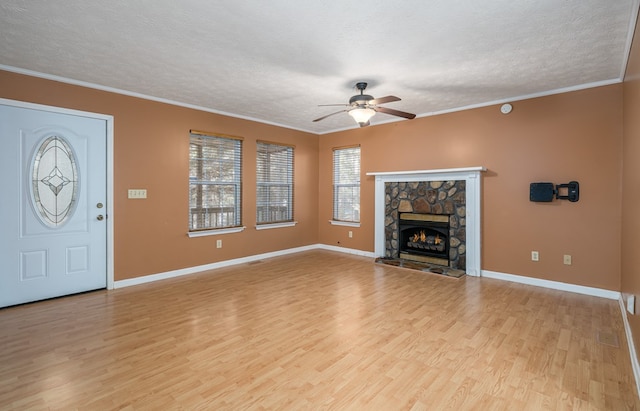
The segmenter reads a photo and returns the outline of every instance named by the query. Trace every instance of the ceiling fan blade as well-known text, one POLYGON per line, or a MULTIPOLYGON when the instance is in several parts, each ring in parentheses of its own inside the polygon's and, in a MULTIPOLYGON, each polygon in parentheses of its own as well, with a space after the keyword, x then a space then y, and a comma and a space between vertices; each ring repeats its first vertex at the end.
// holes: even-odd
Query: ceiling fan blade
POLYGON ((341 103, 343 104, 319 104, 318 107, 331 106, 350 106, 347 104, 341 103))
POLYGON ((400 101, 401 99, 395 96, 387 96, 385 97, 377 98, 369 101, 368 103, 374 105, 387 103, 391 102, 400 101))
POLYGON ((337 114, 348 111, 349 110, 345 110, 347 109, 343 110, 329 114, 319 118, 313 120, 313 122, 317 122, 322 120, 326 118, 334 115, 337 114))
POLYGON ((408 119, 412 119, 416 117, 416 115, 411 113, 401 111, 387 108, 383 107, 375 107, 374 110, 378 112, 406 118, 408 119))

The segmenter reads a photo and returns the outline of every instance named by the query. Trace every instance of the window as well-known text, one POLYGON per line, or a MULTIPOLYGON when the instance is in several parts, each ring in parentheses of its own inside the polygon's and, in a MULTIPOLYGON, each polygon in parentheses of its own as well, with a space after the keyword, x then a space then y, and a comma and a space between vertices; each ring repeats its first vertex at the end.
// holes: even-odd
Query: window
POLYGON ((360 221, 360 146, 355 147, 337 148, 333 150, 333 220, 337 221, 357 223, 360 221))
POLYGON ((241 157, 242 141, 238 138, 217 136, 191 130, 190 139, 190 174, 189 183, 190 197, 189 230, 193 231, 237 227, 241 226, 241 157))
POLYGON ((293 221, 293 168, 294 148, 290 146, 258 141, 257 146, 257 214, 256 218, 257 224, 267 224, 293 221))

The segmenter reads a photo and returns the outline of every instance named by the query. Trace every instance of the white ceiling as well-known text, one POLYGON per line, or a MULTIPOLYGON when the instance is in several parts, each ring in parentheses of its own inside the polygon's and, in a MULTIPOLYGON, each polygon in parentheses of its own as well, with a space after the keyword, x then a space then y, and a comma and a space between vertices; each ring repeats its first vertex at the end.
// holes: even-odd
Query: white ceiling
MULTIPOLYGON (((640 0, 383 0, 353 1, 236 0, 220 1, 194 0, 2 0, 0 7, 0 68, 108 89, 320 134, 358 126, 345 112, 315 123, 311 120, 342 108, 317 105, 348 102, 357 81, 369 81, 367 92, 375 97, 394 95, 403 99, 384 106, 422 116, 618 82, 623 76, 640 0)), ((391 121, 410 121, 379 113, 370 121, 373 125, 391 121)))

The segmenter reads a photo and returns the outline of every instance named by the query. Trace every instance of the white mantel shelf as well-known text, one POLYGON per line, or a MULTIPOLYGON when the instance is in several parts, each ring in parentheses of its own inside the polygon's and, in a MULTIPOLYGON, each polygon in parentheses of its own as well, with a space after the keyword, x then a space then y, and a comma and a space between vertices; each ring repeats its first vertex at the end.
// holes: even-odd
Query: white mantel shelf
POLYGON ((466 274, 473 276, 481 276, 481 237, 480 233, 481 203, 481 182, 480 173, 488 170, 484 167, 474 167, 426 170, 379 172, 367 172, 366 175, 375 177, 375 256, 385 257, 386 248, 385 233, 385 184, 391 182, 410 182, 466 180, 466 192, 465 196, 466 206, 466 274))
POLYGON ((366 175, 375 176, 395 176, 400 175, 405 176, 409 176, 417 174, 433 174, 456 173, 479 172, 483 172, 487 170, 485 167, 478 166, 478 167, 455 168, 447 169, 420 170, 408 171, 377 172, 367 172, 366 175))

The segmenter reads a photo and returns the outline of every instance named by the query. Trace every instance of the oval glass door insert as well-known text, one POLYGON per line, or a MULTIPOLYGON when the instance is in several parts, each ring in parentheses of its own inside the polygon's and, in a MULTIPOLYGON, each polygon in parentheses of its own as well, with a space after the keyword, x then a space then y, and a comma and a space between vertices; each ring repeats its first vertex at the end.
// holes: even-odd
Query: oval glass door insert
POLYGON ((76 206, 79 182, 76 157, 71 147, 63 137, 53 136, 45 139, 35 151, 35 157, 32 163, 32 185, 33 202, 39 218, 46 225, 53 228, 60 227, 72 216, 76 206))

